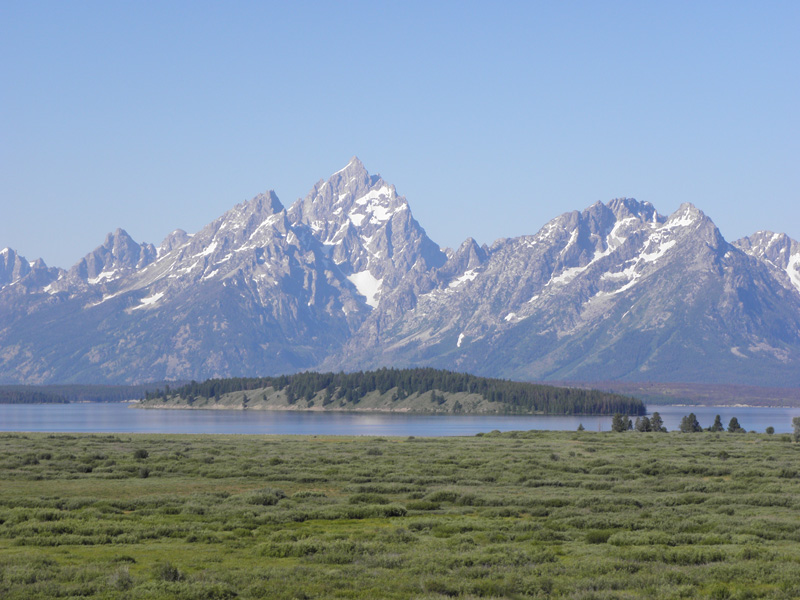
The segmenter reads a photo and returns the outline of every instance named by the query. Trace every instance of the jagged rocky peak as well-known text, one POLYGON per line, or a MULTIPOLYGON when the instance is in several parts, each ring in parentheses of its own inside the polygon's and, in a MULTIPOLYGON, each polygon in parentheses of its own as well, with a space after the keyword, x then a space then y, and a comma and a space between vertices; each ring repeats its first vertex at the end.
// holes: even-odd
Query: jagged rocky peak
POLYGON ((630 236, 638 231, 647 230, 657 227, 664 223, 666 218, 658 214, 654 207, 648 202, 640 202, 633 198, 616 198, 605 204, 598 202, 591 206, 581 214, 581 220, 586 231, 579 232, 586 238, 589 246, 593 246, 596 251, 604 252, 619 247, 630 236))
POLYGON ((109 251, 110 256, 115 259, 115 263, 121 266, 136 267, 141 267, 154 258, 154 246, 151 244, 139 244, 133 240, 129 234, 124 230, 119 228, 112 233, 108 234, 104 243, 101 248, 109 251))
POLYGON ((678 226, 682 226, 686 227, 703 223, 711 223, 710 218, 706 216, 704 212, 696 207, 693 203, 683 202, 666 220, 665 225, 672 227, 678 226))
MULTIPOLYGON (((523 246, 552 255, 550 261, 556 270, 571 267, 582 266, 591 261, 597 253, 605 253, 622 244, 629 234, 629 230, 641 229, 642 223, 630 209, 637 206, 628 205, 626 199, 622 201, 612 201, 608 205, 598 202, 581 211, 571 211, 558 216, 549 222, 533 236, 507 241, 514 249, 521 240, 523 246)), ((493 245, 493 249, 505 246, 505 242, 493 245)))
POLYGON ((768 231, 759 231, 754 234, 735 241, 733 245, 758 258, 767 260, 780 268, 786 268, 792 256, 800 251, 800 244, 785 234, 768 231))
POLYGON ((3 248, 0 252, 0 286, 5 286, 18 280, 28 274, 31 270, 30 264, 27 260, 12 249, 8 248, 3 248))
POLYGON ((736 241, 732 245, 763 262, 780 272, 784 273, 791 285, 800 293, 800 242, 794 240, 785 234, 768 231, 760 231, 736 241))
POLYGON ((486 248, 478 245, 478 243, 471 237, 464 241, 454 255, 454 259, 464 261, 464 267, 468 269, 476 268, 482 264, 488 259, 486 248))
POLYGON ((157 251, 153 244, 145 243, 140 244, 134 241, 126 231, 119 228, 113 232, 108 234, 103 244, 87 255, 69 270, 70 279, 79 279, 93 283, 99 283, 105 280, 111 280, 119 278, 126 271, 142 268, 151 263, 157 256, 157 251))
POLYGON ((667 218, 662 228, 671 232, 674 237, 680 236, 691 237, 696 243, 700 243, 717 252, 726 252, 732 247, 724 238, 719 230, 713 222, 706 214, 691 203, 682 203, 676 211, 667 218))
POLYGON ((421 272, 440 267, 446 262, 446 256, 436 244, 428 238, 424 230, 413 217, 406 198, 398 195, 394 186, 386 182, 378 175, 370 175, 357 157, 353 157, 346 166, 335 173, 326 181, 317 183, 305 198, 297 200, 287 211, 288 219, 298 233, 312 237, 325 248, 327 254, 343 273, 367 306, 374 308, 396 289, 406 277, 415 278, 421 272))
POLYGON ((191 237, 187 232, 181 229, 176 229, 166 236, 158 248, 158 255, 161 256, 170 252, 176 248, 180 247, 186 244, 190 241, 191 237))
POLYGON ((376 224, 386 220, 390 213, 409 208, 404 198, 397 196, 395 187, 383 181, 379 175, 371 176, 358 158, 354 156, 346 167, 335 173, 326 181, 321 181, 316 184, 305 198, 294 203, 288 212, 291 223, 302 223, 312 228, 323 239, 330 241, 336 236, 341 225, 349 220, 357 227, 371 223, 376 224), (337 227, 330 227, 334 223, 337 227))
POLYGON ((471 236, 465 240, 456 251, 449 250, 447 263, 440 270, 440 276, 446 278, 463 274, 464 272, 476 269, 488 261, 488 252, 486 248, 479 246, 471 236))
POLYGON ((346 167, 335 173, 327 181, 317 184, 305 198, 294 203, 287 213, 292 224, 306 227, 317 240, 330 247, 335 261, 346 271, 359 272, 367 270, 379 280, 388 274, 393 282, 407 272, 419 261, 428 268, 441 266, 446 260, 444 253, 427 236, 424 230, 413 217, 406 199, 398 195, 394 186, 386 182, 378 175, 370 176, 359 159, 354 156, 346 167))
POLYGON ((213 223, 231 228, 239 228, 248 229, 255 225, 256 226, 266 219, 285 210, 284 207, 278 198, 274 191, 270 190, 264 193, 259 194, 250 200, 236 205, 213 223))
POLYGON ((327 193, 335 192, 343 193, 347 192, 353 195, 357 196, 374 186, 380 179, 380 175, 370 176, 364 165, 357 156, 353 156, 345 167, 331 175, 327 182, 319 182, 316 187, 319 193, 325 193, 325 188, 330 186, 331 190, 327 193))
POLYGON ((648 202, 640 202, 633 198, 623 198, 615 198, 608 202, 607 206, 613 213, 618 220, 629 218, 635 218, 641 221, 654 223, 663 222, 664 218, 658 214, 653 205, 648 202))
POLYGON ((57 268, 49 268, 43 259, 39 258, 31 263, 24 257, 18 254, 14 249, 4 248, 0 251, 0 290, 12 284, 19 284, 27 292, 40 290, 60 277, 63 271, 57 268))
POLYGON ((255 197, 248 203, 253 212, 260 214, 271 215, 283 211, 284 207, 274 190, 270 190, 265 193, 260 194, 255 197))
POLYGON ((261 231, 265 236, 273 227, 285 235, 289 226, 286 220, 286 211, 274 191, 270 190, 242 203, 238 204, 193 236, 188 246, 189 255, 201 252, 204 256, 216 252, 223 252, 246 243, 256 244, 259 240, 253 238, 261 231))

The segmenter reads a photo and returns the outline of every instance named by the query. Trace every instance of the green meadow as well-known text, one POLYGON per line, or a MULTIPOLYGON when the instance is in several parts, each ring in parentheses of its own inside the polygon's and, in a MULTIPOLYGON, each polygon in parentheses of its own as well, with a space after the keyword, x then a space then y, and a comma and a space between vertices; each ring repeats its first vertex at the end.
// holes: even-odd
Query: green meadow
POLYGON ((496 432, 467 438, 279 437, 264 436, 0 434, 0 598, 176 598, 180 599, 267 598, 562 598, 579 599, 674 598, 799 598, 800 590, 800 446, 785 435, 709 433, 496 432))

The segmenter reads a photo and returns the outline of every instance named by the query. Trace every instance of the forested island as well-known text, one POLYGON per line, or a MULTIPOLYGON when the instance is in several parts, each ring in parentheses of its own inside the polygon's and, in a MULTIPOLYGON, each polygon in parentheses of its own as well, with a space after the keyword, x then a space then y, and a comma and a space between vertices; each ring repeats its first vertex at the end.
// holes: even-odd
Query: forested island
POLYGON ((595 415, 615 414, 642 415, 647 411, 639 399, 602 391, 559 387, 478 377, 468 374, 430 368, 384 369, 353 373, 323 373, 309 372, 273 377, 210 379, 200 383, 194 382, 172 389, 168 386, 145 394, 140 406, 147 408, 162 408, 357 411, 440 413, 595 415))

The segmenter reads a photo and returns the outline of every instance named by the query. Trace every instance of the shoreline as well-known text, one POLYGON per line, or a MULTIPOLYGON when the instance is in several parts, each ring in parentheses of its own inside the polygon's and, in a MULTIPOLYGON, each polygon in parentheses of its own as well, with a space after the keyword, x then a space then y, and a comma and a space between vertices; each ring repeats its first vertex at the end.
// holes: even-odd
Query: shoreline
POLYGON ((409 408, 390 409, 377 407, 357 409, 310 407, 297 407, 299 408, 261 406, 257 407, 225 406, 203 406, 199 407, 160 404, 144 406, 131 406, 130 408, 145 410, 160 409, 164 410, 219 411, 242 411, 295 413, 299 412, 318 413, 367 414, 392 414, 444 416, 507 416, 511 417, 518 416, 579 416, 610 417, 614 415, 596 414, 575 414, 565 415, 558 413, 548 413, 540 412, 518 413, 492 412, 486 411, 478 412, 424 411, 413 410, 409 408))

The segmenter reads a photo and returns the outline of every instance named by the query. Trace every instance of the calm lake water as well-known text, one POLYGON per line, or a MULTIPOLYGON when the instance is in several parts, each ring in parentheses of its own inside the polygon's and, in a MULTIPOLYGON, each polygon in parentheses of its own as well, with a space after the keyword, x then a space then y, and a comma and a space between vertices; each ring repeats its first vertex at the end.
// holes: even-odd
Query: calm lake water
MULTIPOLYGON (((326 413, 282 411, 184 410, 135 409, 126 403, 75 403, 59 405, 24 405, 0 404, 0 431, 31 432, 69 432, 257 434, 424 436, 462 436, 495 430, 576 430, 580 423, 589 431, 609 431, 612 417, 580 416, 489 416, 467 415, 418 415, 378 413, 326 413)), ((669 431, 678 429, 681 418, 691 412, 695 412, 702 427, 711 426, 715 415, 720 414, 725 427, 734 415, 744 429, 762 432, 771 425, 777 433, 792 432, 791 419, 800 415, 800 408, 653 406, 649 409, 659 411, 669 431)))

